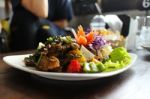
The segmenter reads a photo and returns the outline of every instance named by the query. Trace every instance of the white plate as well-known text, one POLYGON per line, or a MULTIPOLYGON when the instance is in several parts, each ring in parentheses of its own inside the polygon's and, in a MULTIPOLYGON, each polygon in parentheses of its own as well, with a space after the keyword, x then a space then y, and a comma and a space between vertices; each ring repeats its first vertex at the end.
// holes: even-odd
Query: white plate
POLYGON ((23 61, 25 57, 29 56, 29 54, 27 55, 28 54, 24 55, 19 55, 5 56, 3 59, 7 64, 15 68, 19 69, 23 71, 28 72, 32 74, 34 74, 42 77, 58 80, 74 81, 81 80, 89 80, 99 78, 112 76, 123 72, 130 68, 133 64, 135 61, 137 57, 137 55, 135 54, 130 53, 130 55, 132 59, 131 63, 127 66, 123 68, 112 72, 102 73, 89 73, 91 74, 85 73, 63 73, 51 72, 47 72, 39 71, 34 68, 29 67, 25 66, 24 62, 23 61))
POLYGON ((150 51, 150 43, 145 43, 141 45, 143 46, 142 47, 148 51, 150 51))

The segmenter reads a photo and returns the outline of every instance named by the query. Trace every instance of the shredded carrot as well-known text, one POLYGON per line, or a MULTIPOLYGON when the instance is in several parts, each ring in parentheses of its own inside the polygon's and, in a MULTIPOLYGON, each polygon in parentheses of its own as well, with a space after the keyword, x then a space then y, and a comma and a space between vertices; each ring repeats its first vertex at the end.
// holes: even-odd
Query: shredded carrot
POLYGON ((82 25, 78 26, 78 34, 76 35, 81 36, 79 35, 85 36, 85 33, 82 26, 80 26, 82 25))
POLYGON ((82 45, 86 45, 87 44, 87 40, 84 36, 80 35, 78 38, 77 43, 78 41, 78 44, 82 45))
POLYGON ((94 41, 94 35, 96 34, 92 31, 86 35, 87 43, 90 44, 94 41))

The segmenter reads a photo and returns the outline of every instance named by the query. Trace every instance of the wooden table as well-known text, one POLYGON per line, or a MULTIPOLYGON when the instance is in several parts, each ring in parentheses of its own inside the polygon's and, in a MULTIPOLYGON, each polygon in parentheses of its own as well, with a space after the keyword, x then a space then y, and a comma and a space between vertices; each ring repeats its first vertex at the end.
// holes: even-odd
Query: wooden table
POLYGON ((144 50, 139 50, 141 51, 135 51, 135 52, 138 56, 138 58, 136 62, 133 67, 132 67, 128 70, 118 75, 110 77, 99 79, 89 81, 69 82, 62 81, 50 80, 43 78, 38 77, 22 71, 15 69, 9 66, 2 61, 3 56, 15 54, 23 54, 30 53, 30 51, 28 52, 20 52, 14 53, 0 54, 0 99, 150 99, 150 53, 144 50))

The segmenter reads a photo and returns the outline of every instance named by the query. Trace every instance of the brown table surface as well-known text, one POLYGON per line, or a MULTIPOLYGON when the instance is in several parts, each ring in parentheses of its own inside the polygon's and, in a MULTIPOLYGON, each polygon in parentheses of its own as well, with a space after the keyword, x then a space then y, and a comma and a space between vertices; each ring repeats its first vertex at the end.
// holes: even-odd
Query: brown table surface
POLYGON ((71 82, 53 80, 49 79, 42 78, 13 68, 3 62, 2 58, 7 55, 11 55, 22 54, 31 53, 30 51, 24 52, 8 53, 0 54, 0 99, 150 99, 150 53, 144 50, 139 50, 141 51, 135 51, 135 52, 138 56, 138 58, 133 67, 132 67, 128 70, 122 73, 115 76, 104 78, 94 80, 86 81, 74 81, 76 82, 69 81, 71 82))

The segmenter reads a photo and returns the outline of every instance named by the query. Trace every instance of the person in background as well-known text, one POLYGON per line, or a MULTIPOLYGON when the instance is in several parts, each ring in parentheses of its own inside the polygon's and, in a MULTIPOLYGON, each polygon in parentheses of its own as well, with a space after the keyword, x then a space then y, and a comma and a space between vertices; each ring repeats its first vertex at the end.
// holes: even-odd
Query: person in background
POLYGON ((64 35, 64 29, 67 25, 68 27, 68 23, 72 18, 72 10, 70 2, 67 0, 11 0, 12 7, 13 11, 13 14, 10 26, 10 32, 11 30, 10 39, 10 50, 13 51, 31 49, 33 49, 37 47, 37 41, 44 40, 46 39, 46 37, 55 35, 56 32, 56 36, 57 35, 64 35), (47 34, 43 34, 37 31, 42 27, 42 29, 45 29, 45 27, 43 28, 43 27, 45 24, 49 26, 48 30, 47 34), (57 34, 58 33, 59 31, 59 34, 57 34))
POLYGON ((2 29, 1 21, 0 24, 0 34, 2 29))
POLYGON ((2 42, 1 32, 2 28, 1 23, 0 21, 0 53, 1 51, 2 47, 2 43, 1 40, 2 42))

